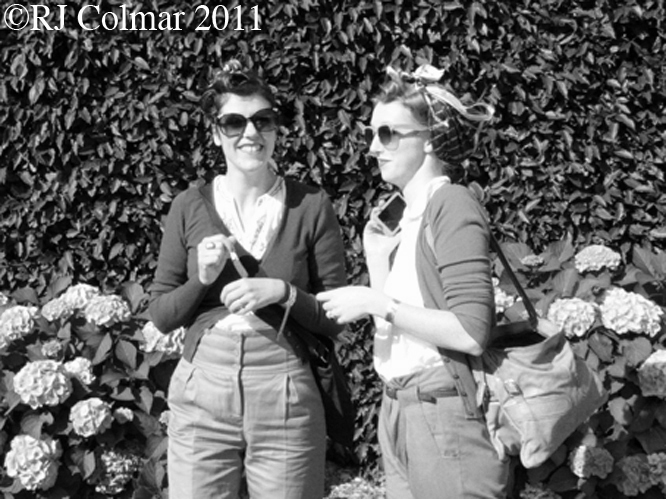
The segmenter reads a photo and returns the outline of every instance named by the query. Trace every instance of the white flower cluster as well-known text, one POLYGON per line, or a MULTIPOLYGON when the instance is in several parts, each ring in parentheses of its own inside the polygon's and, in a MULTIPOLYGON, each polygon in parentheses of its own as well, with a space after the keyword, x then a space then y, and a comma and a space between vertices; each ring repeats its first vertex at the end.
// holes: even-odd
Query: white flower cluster
POLYGON ((79 435, 85 437, 89 437, 105 431, 110 428, 113 418, 110 405, 106 402, 96 397, 77 402, 71 409, 70 416, 74 431, 79 435))
POLYGON ((525 488, 520 493, 520 499, 561 499, 561 496, 550 490, 545 488, 542 484, 533 485, 531 484, 526 484, 525 488))
POLYGON ((385 497, 385 493, 384 488, 376 485, 361 477, 357 476, 348 482, 339 484, 332 487, 327 499, 377 499, 385 497))
POLYGON ((37 308, 28 306, 19 306, 17 305, 4 310, 0 316, 0 349, 4 348, 14 341, 30 333, 34 326, 34 319, 37 314, 37 308))
POLYGON ((9 302, 9 297, 3 293, 1 291, 0 293, 0 306, 3 306, 8 304, 9 302))
POLYGON ((50 358, 57 358, 62 351, 63 345, 58 339, 52 339, 42 344, 41 348, 41 352, 45 357, 50 358))
POLYGON ((62 363, 52 360, 40 360, 27 363, 15 376, 13 380, 13 389, 20 396, 21 400, 32 408, 36 409, 45 405, 56 406, 68 398, 72 392, 72 385, 62 363))
POLYGON ((139 457, 135 455, 112 450, 105 450, 101 456, 103 466, 103 470, 100 482, 96 485, 95 490, 99 493, 106 495, 115 495, 121 492, 134 475, 140 469, 141 461, 139 457))
POLYGON ((596 320, 598 307, 594 304, 581 299, 575 298, 557 299, 549 306, 547 317, 558 326, 559 330, 564 332, 567 337, 582 337, 592 326, 596 320))
POLYGON ((666 399, 666 350, 655 350, 643 363, 637 372, 639 385, 644 396, 654 396, 662 399, 666 399))
POLYGON ((41 315, 51 322, 57 320, 66 319, 76 312, 84 309, 93 298, 100 295, 100 290, 93 286, 81 283, 70 287, 60 296, 50 301, 42 307, 41 315))
POLYGON ((133 421, 134 417, 134 412, 130 409, 125 407, 121 407, 114 410, 113 415, 114 419, 121 424, 133 421))
POLYGON ((18 435, 12 440, 10 449, 6 456, 5 465, 8 475, 19 480, 22 485, 28 490, 34 490, 39 489, 46 490, 53 486, 56 480, 60 457, 62 452, 59 443, 49 438, 43 439, 37 439, 28 435, 18 435))
POLYGON ((621 288, 613 287, 606 291, 600 307, 603 325, 619 334, 625 334, 629 332, 640 333, 646 333, 652 337, 656 336, 662 328, 662 319, 664 312, 661 307, 637 293, 628 292, 621 288))
POLYGON ((131 316, 131 312, 126 302, 119 295, 101 295, 92 298, 83 311, 86 320, 100 326, 109 326, 115 323, 128 321, 131 316))
POLYGON ((69 375, 78 379, 83 385, 89 385, 93 382, 95 378, 92 371, 92 364, 89 359, 82 357, 78 357, 64 364, 64 368, 69 375))
POLYGON ((572 472, 577 476, 581 478, 587 478, 594 476, 604 478, 612 472, 613 468, 614 460, 612 456, 605 448, 582 445, 575 448, 569 455, 569 466, 572 472))
POLYGON ((616 486, 625 496, 632 497, 646 492, 653 484, 651 477, 650 468, 646 456, 642 455, 631 455, 620 459, 617 464, 621 474, 617 479, 616 486))
POLYGON ((501 314, 515 303, 516 299, 504 291, 499 287, 499 279, 493 276, 492 281, 494 292, 495 310, 497 314, 501 314))
POLYGON ((654 453, 647 456, 648 463, 650 470, 650 474, 653 485, 659 485, 662 489, 662 491, 666 492, 665 488, 666 486, 666 453, 660 452, 662 453, 654 453))
POLYGON ((181 327, 167 334, 161 333, 156 327, 153 322, 147 322, 142 329, 142 333, 145 339, 140 348, 147 353, 156 352, 162 352, 171 356, 177 356, 182 354, 185 334, 185 328, 181 327))
POLYGON ((621 255, 618 253, 602 245, 591 245, 578 252, 575 256, 575 266, 579 273, 588 272, 594 272, 606 268, 616 271, 621 263, 621 255))
POLYGON ((539 267, 544 264, 544 259, 540 256, 533 254, 524 256, 520 261, 523 266, 535 268, 539 267))
POLYGON ((161 424, 165 427, 168 427, 171 414, 170 410, 166 410, 161 413, 158 421, 161 424))

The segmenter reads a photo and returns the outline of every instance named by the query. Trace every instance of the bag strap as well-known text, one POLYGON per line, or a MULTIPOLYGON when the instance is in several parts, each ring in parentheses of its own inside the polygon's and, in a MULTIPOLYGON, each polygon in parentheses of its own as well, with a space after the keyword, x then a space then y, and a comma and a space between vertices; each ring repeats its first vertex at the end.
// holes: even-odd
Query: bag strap
POLYGON ((489 232, 491 249, 496 253, 522 300, 529 317, 529 321, 532 327, 536 328, 539 321, 538 315, 531 301, 528 297, 526 292, 514 272, 508 260, 492 232, 489 232))

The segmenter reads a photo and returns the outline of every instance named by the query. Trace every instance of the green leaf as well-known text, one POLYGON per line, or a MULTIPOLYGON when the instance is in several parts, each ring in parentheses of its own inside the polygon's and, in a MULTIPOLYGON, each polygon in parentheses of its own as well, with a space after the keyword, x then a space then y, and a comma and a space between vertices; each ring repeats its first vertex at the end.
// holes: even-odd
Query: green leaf
POLYGON ((655 426, 644 432, 636 434, 636 438, 640 443, 643 449, 646 454, 651 454, 659 452, 666 452, 666 429, 658 426, 655 426))
POLYGON ((131 343, 125 340, 121 339, 117 343, 115 349, 115 354, 118 359, 122 362, 131 370, 135 370, 137 366, 137 348, 131 343))
POLYGON ((570 268, 560 272, 553 278, 552 285, 554 290, 560 293, 561 297, 570 297, 574 296, 577 287, 579 275, 576 269, 570 268))
POLYGON ((645 249, 636 246, 633 250, 632 257, 632 263, 641 270, 646 273, 655 278, 660 274, 655 267, 653 263, 654 258, 652 253, 645 249))
POLYGON ((644 337, 636 337, 627 341, 623 339, 620 343, 622 350, 623 357, 625 358, 628 366, 632 367, 636 367, 648 358, 652 352, 652 346, 649 340, 644 337))
POLYGON ((608 337, 597 332, 593 332, 588 339, 588 344, 589 346, 603 363, 610 363, 613 359, 613 343, 608 337))
POLYGON ((138 313, 144 306, 148 296, 144 291, 141 285, 134 282, 128 282, 123 284, 120 294, 129 304, 132 312, 134 314, 138 313))
POLYGON ((27 434, 37 439, 39 439, 42 435, 42 427, 45 425, 51 425, 54 420, 53 415, 49 412, 45 412, 43 413, 29 413, 25 415, 21 421, 21 433, 27 434))
POLYGON ((106 333, 103 338, 96 350, 95 355, 91 361, 93 365, 97 365, 101 363, 107 359, 111 351, 113 345, 113 341, 110 333, 106 333))

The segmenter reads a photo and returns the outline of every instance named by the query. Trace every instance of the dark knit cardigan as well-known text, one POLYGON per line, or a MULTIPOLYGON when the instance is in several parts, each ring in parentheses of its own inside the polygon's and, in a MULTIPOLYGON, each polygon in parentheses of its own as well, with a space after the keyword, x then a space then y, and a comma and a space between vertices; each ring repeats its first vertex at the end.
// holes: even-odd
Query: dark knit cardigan
MULTIPOLYGON (((488 339, 494 320, 494 294, 492 286, 489 252, 489 230, 484 211, 476 199, 466 187, 448 184, 441 187, 435 191, 426 208, 417 240, 416 256, 419 285, 426 308, 449 310, 455 314, 466 331, 481 341, 483 347, 488 339)), ((466 354, 450 350, 440 349, 446 365, 452 374, 459 393, 463 399, 468 419, 482 417, 476 402, 476 386, 466 354)))
MULTIPOLYGON (((290 314, 290 321, 285 334, 299 356, 305 358, 304 348, 290 330, 302 326, 312 332, 332 337, 342 331, 342 326, 327 318, 321 305, 313 296, 318 292, 346 285, 344 254, 340 229, 334 210, 327 196, 320 190, 285 178, 286 192, 285 209, 280 226, 259 264, 267 276, 284 280, 297 287, 297 297, 290 314)), ((182 326, 187 327, 183 356, 187 361, 192 359, 205 330, 230 313, 220 300, 220 293, 225 285, 240 277, 229 260, 217 280, 210 285, 203 285, 198 278, 197 246, 204 237, 220 233, 226 229, 213 207, 212 185, 208 184, 201 188, 191 187, 177 196, 173 202, 167 218, 154 280, 150 290, 150 316, 157 328, 165 333, 182 326)), ((282 319, 283 307, 272 305, 263 309, 257 315, 277 329, 282 319)), ((251 277, 258 272, 257 263, 238 242, 235 248, 251 277)))

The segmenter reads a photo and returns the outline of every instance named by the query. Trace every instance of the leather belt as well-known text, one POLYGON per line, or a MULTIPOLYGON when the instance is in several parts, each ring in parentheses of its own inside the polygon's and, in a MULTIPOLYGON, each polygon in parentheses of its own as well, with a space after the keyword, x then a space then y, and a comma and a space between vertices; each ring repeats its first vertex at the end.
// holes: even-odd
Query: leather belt
MULTIPOLYGON (((429 391, 418 392, 418 399, 425 402, 434 402, 438 398, 457 396, 459 394, 455 388, 443 388, 429 391)), ((396 400, 398 399, 398 392, 401 390, 386 386, 385 391, 386 395, 390 398, 396 400)))

